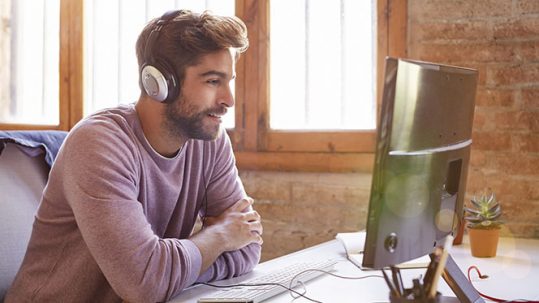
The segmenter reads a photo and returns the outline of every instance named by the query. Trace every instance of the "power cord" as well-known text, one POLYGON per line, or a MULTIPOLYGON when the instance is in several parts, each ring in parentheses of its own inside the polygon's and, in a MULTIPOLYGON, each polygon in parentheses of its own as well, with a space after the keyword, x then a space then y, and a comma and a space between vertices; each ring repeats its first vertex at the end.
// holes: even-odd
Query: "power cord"
MULTIPOLYGON (((370 275, 358 277, 342 276, 328 271, 316 269, 307 269, 295 275, 290 281, 289 286, 278 283, 242 283, 227 285, 219 285, 203 282, 198 283, 212 287, 219 288, 248 287, 267 286, 277 286, 286 289, 290 294, 294 300, 301 297, 316 303, 322 303, 322 302, 309 297, 306 295, 307 291, 305 284, 300 280, 297 279, 305 273, 314 271, 321 272, 324 274, 343 279, 358 280, 369 278, 384 278, 379 275, 370 275), (300 292, 294 289, 292 289, 301 286, 303 290, 300 292), (296 285, 294 285, 294 280, 298 280, 296 285)), ((489 300, 500 303, 539 303, 537 300, 520 299, 506 300, 487 295, 476 289, 471 279, 471 272, 474 271, 480 279, 486 279, 490 276, 482 274, 477 266, 474 265, 469 267, 467 273, 468 279, 474 288, 478 291, 479 295, 489 300)))
POLYGON ((481 274, 481 273, 478 267, 474 265, 473 265, 468 268, 467 273, 468 279, 472 285, 476 290, 479 294, 481 296, 489 300, 500 303, 510 303, 514 302, 531 303, 539 303, 539 301, 534 300, 520 299, 509 300, 493 297, 482 293, 478 290, 473 285, 470 275, 470 274, 474 269, 477 274, 480 280, 481 279, 486 279, 490 276, 481 274))
MULTIPOLYGON (((290 290, 293 286, 294 280, 295 280, 301 275, 305 273, 314 271, 319 272, 321 272, 327 275, 342 279, 355 280, 360 280, 368 278, 379 278, 383 279, 383 277, 379 275, 369 275, 365 276, 357 277, 344 276, 336 274, 332 272, 318 269, 307 269, 295 275, 290 281, 289 287, 285 287, 290 290)), ((306 293, 306 288, 303 282, 301 281, 296 282, 301 285, 304 289, 304 293, 306 293)), ((295 296, 294 293, 299 293, 295 291, 289 293, 295 299, 299 298, 301 296, 295 296)), ((314 302, 323 303, 320 301, 315 301, 317 300, 308 299, 314 302)), ((305 297, 302 294, 301 297, 305 297)))
POLYGON ((197 283, 200 284, 212 287, 219 288, 247 287, 268 286, 276 286, 281 287, 288 291, 294 300, 301 297, 315 303, 324 303, 322 302, 309 297, 306 295, 307 291, 304 283, 297 278, 308 272, 317 271, 337 278, 353 280, 359 280, 369 278, 379 278, 383 279, 383 277, 379 275, 370 275, 358 277, 354 277, 338 275, 329 271, 322 270, 318 269, 306 269, 292 277, 289 286, 284 285, 279 283, 242 283, 226 285, 218 285, 210 283, 204 282, 197 283), (299 287, 297 286, 302 286, 302 291, 295 290, 294 288, 299 287), (294 285, 294 280, 298 280, 296 285, 294 285))
POLYGON ((212 287, 219 288, 225 288, 244 287, 248 287, 269 286, 276 286, 281 287, 292 293, 294 293, 298 296, 293 298, 302 297, 313 302, 321 303, 321 302, 313 299, 305 295, 305 292, 301 293, 280 283, 242 283, 226 285, 218 285, 205 282, 201 282, 197 283, 200 284, 212 287))

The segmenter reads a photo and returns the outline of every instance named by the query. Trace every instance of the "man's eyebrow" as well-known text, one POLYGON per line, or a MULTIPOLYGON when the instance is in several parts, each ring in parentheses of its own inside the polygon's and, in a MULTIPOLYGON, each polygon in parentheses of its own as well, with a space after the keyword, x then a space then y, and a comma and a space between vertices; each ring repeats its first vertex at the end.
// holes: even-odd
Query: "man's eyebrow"
POLYGON ((210 70, 210 71, 205 72, 201 74, 202 77, 211 76, 217 76, 221 78, 226 78, 227 76, 227 74, 226 73, 214 70, 210 70))
MULTIPOLYGON (((227 73, 215 70, 212 70, 205 72, 199 75, 202 77, 212 76, 216 76, 220 78, 225 79, 227 78, 227 73)), ((236 77, 235 73, 234 75, 232 75, 231 79, 235 79, 236 77)))

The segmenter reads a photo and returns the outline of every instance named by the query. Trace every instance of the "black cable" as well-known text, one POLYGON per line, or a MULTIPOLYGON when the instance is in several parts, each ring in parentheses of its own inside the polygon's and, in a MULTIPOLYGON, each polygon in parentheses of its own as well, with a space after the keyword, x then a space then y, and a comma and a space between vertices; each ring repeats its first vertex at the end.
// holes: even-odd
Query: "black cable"
MULTIPOLYGON (((204 204, 203 209, 204 207, 204 212, 202 218, 202 230, 205 226, 205 223, 207 215, 208 208, 207 193, 207 184, 205 174, 205 163, 204 146, 202 149, 202 174, 204 190, 203 202, 204 204)), ((204 144, 204 143, 205 142, 201 143, 204 144)))
POLYGON ((217 285, 205 282, 199 282, 198 284, 206 285, 211 287, 220 288, 226 288, 243 287, 247 287, 268 286, 278 286, 283 288, 298 295, 299 296, 316 303, 323 303, 321 302, 313 299, 293 289, 279 283, 242 283, 226 285, 217 285))
POLYGON ((328 271, 317 269, 307 269, 293 276, 290 282, 289 286, 284 285, 279 283, 242 283, 226 285, 217 285, 209 283, 203 282, 197 283, 199 284, 206 285, 211 287, 220 288, 249 287, 266 286, 277 286, 281 287, 290 292, 290 294, 294 300, 298 298, 302 297, 310 301, 318 303, 322 303, 322 302, 311 298, 305 295, 306 291, 304 283, 301 281, 296 282, 305 288, 305 292, 301 293, 293 289, 293 283, 299 276, 311 271, 315 271, 323 273, 337 278, 353 280, 359 280, 369 278, 384 278, 379 275, 370 275, 358 277, 352 277, 339 275, 328 271))
POLYGON ((341 276, 331 272, 317 269, 308 269, 304 271, 297 274, 293 279, 294 279, 301 274, 302 274, 309 271, 318 271, 331 276, 343 279, 355 280, 359 280, 367 278, 379 278, 383 279, 383 277, 379 275, 370 275, 358 277, 341 276))
MULTIPOLYGON (((368 278, 382 278, 383 280, 383 277, 378 275, 370 275, 358 277, 354 277, 344 276, 333 273, 332 272, 318 269, 307 269, 295 275, 290 281, 289 287, 286 288, 290 289, 291 288, 294 281, 295 280, 301 275, 307 272, 312 271, 322 272, 323 273, 337 278, 353 280, 360 280, 368 278)), ((295 299, 300 298, 298 297, 294 297, 293 293, 289 294, 295 299)), ((303 282, 299 281, 298 283, 302 284, 304 287, 303 282)), ((347 260, 342 260, 345 261, 349 261, 347 260)), ((294 291, 294 293, 298 293, 296 292, 294 291)))

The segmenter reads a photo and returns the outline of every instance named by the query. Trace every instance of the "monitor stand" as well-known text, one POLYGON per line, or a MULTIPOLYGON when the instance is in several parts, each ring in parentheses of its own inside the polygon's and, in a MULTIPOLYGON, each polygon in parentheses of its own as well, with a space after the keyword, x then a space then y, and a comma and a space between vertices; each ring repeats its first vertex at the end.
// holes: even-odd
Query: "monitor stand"
POLYGON ((460 300, 456 297, 452 297, 442 296, 440 299, 439 303, 460 303, 460 300))
POLYGON ((442 297, 441 302, 446 303, 458 302, 467 303, 485 303, 485 302, 477 291, 463 273, 449 253, 446 263, 444 271, 442 276, 446 282, 454 292, 457 298, 451 297, 442 297))

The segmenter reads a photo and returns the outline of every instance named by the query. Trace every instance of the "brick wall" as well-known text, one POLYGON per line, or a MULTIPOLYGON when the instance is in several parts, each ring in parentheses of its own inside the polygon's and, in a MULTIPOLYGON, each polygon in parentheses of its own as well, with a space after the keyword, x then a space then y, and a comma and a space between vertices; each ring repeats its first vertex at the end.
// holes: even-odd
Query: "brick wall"
POLYGON ((261 259, 266 260, 326 241, 334 238, 337 232, 348 231, 356 231, 366 226, 366 222, 371 180, 371 174, 351 173, 347 174, 325 173, 293 173, 275 172, 241 171, 240 175, 247 192, 256 200, 255 208, 263 217, 264 235, 263 255, 261 259))
POLYGON ((408 7, 408 58, 438 62, 475 68, 479 70, 479 84, 476 101, 471 161, 467 186, 468 196, 490 186, 495 191, 504 209, 507 223, 503 231, 505 235, 539 238, 539 0, 476 0, 472 1, 440 0, 410 0, 408 7))
MULTIPOLYGON (((468 196, 487 187, 494 189, 505 211, 506 225, 503 230, 504 235, 539 238, 539 0, 408 0, 408 58, 451 64, 479 69, 479 85, 477 94, 473 136, 473 143, 467 190, 468 196)), ((290 173, 242 171, 241 175, 248 193, 257 199, 256 209, 262 214, 265 229, 264 240, 263 261, 331 239, 340 231, 352 231, 365 228, 367 207, 370 188, 371 174, 290 173)))

